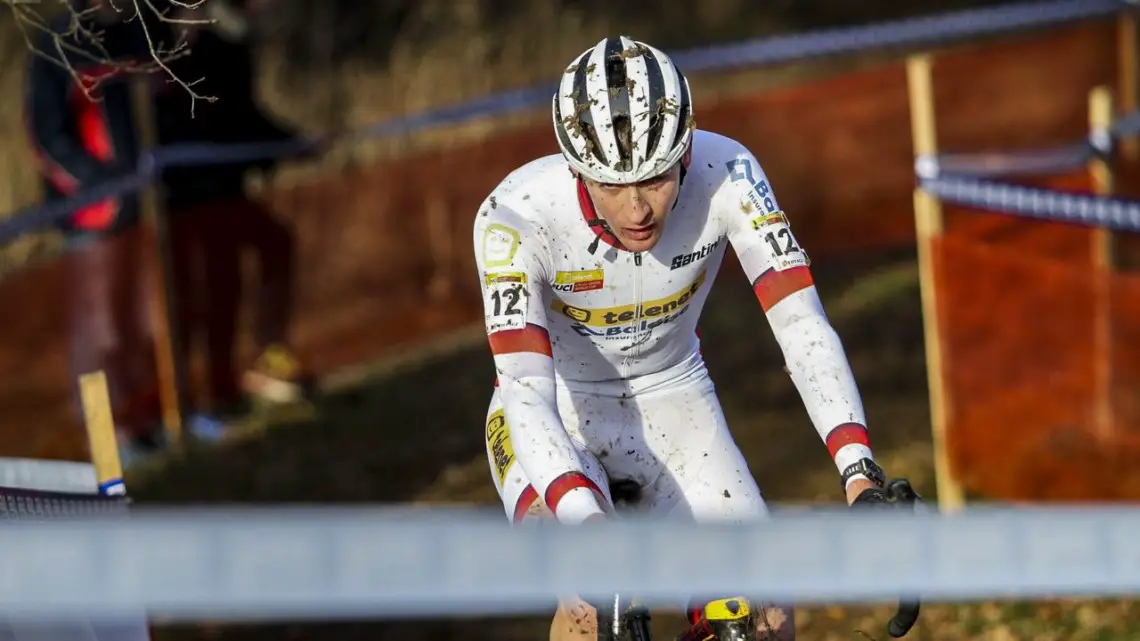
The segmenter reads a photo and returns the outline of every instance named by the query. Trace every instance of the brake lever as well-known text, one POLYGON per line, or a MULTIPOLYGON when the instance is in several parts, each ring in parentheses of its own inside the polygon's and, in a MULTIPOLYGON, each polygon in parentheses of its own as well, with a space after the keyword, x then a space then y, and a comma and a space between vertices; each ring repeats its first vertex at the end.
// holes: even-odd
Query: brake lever
POLYGON ((887 484, 885 490, 888 497, 892 502, 912 506, 922 502, 922 498, 914 489, 908 480, 904 478, 890 480, 887 484))

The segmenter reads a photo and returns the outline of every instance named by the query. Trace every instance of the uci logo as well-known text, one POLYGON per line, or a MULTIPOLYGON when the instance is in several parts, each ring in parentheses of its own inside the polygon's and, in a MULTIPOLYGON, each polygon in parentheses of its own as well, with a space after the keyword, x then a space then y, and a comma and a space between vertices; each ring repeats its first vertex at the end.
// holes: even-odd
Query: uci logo
POLYGON ((564 303, 561 310, 563 314, 576 321, 582 323, 588 323, 592 316, 590 310, 575 307, 564 303))

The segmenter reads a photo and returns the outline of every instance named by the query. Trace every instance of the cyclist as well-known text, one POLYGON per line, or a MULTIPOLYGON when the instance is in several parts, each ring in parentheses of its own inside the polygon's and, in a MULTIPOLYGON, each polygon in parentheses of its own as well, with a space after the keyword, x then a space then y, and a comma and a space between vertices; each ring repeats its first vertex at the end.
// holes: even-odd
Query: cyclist
MULTIPOLYGON (((734 140, 695 128, 689 83, 664 52, 623 36, 606 38, 576 58, 564 72, 552 105, 554 130, 562 153, 532 161, 508 175, 480 206, 473 228, 474 249, 483 295, 486 329, 498 376, 486 420, 487 452, 494 482, 509 518, 518 523, 529 515, 550 515, 569 525, 603 518, 613 511, 609 482, 634 482, 641 488, 641 511, 702 521, 759 519, 768 515, 762 496, 728 428, 699 349, 696 325, 728 244, 733 247, 782 350, 788 372, 841 475, 849 504, 883 502, 882 473, 872 458, 861 400, 839 338, 829 323, 814 286, 807 255, 799 245, 761 167, 749 150, 734 140)), ((581 639, 597 630, 591 606, 570 597, 559 604, 550 637, 581 639)), ((792 608, 772 605, 758 619, 766 633, 793 638, 792 608)))

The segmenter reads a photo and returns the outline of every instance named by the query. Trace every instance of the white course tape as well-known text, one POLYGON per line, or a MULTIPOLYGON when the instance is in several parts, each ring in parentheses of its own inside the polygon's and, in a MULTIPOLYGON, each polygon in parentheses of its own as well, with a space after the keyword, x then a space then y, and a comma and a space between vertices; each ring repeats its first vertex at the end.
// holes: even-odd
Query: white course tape
POLYGON ((18 488, 33 490, 75 493, 95 494, 98 490, 97 476, 93 465, 89 463, 46 459, 16 458, 0 457, 0 487, 18 488))
POLYGON ((112 616, 146 610, 173 620, 276 620, 422 616, 549 611, 555 595, 628 593, 654 604, 681 605, 691 594, 743 594, 801 602, 883 601, 914 593, 931 600, 1140 594, 1140 511, 1119 509, 979 509, 948 517, 931 514, 778 513, 771 521, 745 525, 701 525, 630 520, 595 525, 510 528, 498 513, 459 509, 251 509, 138 511, 126 518, 2 524, 0 543, 6 554, 0 578, 0 616, 11 618, 63 615, 112 616))

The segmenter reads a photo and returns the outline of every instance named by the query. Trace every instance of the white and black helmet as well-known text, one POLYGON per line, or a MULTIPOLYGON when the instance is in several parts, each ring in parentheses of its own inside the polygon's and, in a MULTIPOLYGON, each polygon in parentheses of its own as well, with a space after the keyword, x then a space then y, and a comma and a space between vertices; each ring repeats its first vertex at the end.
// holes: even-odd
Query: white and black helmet
POLYGON ((654 177, 670 169, 688 150, 694 126, 688 81, 662 51, 641 42, 620 36, 607 38, 579 56, 565 71, 553 100, 553 121, 559 146, 570 165, 584 176, 603 183, 630 184, 654 177))

